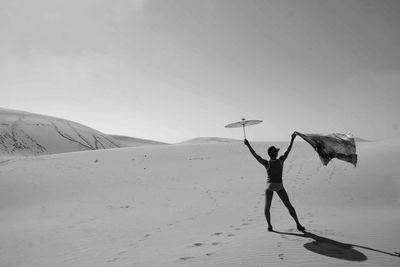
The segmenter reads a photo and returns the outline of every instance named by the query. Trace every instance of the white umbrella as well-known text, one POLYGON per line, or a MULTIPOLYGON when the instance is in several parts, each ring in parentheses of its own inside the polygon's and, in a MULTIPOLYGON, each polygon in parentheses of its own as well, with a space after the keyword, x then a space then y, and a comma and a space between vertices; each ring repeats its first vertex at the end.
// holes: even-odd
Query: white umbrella
POLYGON ((224 127, 227 128, 234 128, 243 127, 244 135, 245 140, 246 138, 245 126, 255 125, 260 123, 263 121, 261 120, 247 120, 244 118, 242 118, 242 120, 238 122, 232 123, 229 124, 224 127))

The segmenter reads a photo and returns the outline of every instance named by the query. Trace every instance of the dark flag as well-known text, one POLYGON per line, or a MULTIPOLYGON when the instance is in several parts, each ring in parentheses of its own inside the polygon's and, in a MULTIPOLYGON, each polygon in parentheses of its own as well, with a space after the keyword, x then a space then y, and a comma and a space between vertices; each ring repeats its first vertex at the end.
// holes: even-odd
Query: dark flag
POLYGON ((354 138, 348 134, 338 134, 338 133, 326 135, 314 134, 306 134, 298 133, 298 135, 311 145, 317 152, 324 166, 328 164, 332 158, 335 158, 349 162, 356 166, 357 162, 356 146, 354 138))

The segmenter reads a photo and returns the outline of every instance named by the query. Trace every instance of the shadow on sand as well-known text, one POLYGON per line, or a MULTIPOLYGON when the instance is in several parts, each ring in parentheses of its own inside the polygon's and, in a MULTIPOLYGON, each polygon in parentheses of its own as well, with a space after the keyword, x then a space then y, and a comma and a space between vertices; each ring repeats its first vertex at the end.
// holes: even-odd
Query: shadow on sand
POLYGON ((343 243, 308 232, 302 232, 302 234, 293 233, 289 232, 284 232, 272 231, 279 234, 283 236, 289 235, 292 236, 315 239, 309 243, 303 244, 306 249, 315 253, 339 259, 351 261, 365 261, 368 259, 366 255, 359 251, 354 248, 360 248, 386 254, 391 256, 400 257, 400 254, 396 252, 395 253, 391 253, 363 246, 355 245, 351 244, 343 243))

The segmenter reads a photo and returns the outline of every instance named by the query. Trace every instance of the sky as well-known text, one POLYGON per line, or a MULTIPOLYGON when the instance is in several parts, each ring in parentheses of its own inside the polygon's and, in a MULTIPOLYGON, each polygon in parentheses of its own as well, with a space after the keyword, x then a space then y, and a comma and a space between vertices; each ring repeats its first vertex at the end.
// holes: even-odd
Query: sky
POLYGON ((123 135, 174 143, 197 137, 216 136, 240 139, 244 136, 241 129, 226 129, 225 125, 245 118, 263 120, 263 124, 247 127, 247 136, 250 141, 288 140, 294 130, 305 133, 351 133, 364 139, 375 140, 400 137, 400 15, 400 1, 374 0, 335 1, 287 0, 260 1, 220 0, 182 0, 178 1, 162 0, 0 0, 0 107, 20 110, 63 118, 81 123, 105 133, 123 135))

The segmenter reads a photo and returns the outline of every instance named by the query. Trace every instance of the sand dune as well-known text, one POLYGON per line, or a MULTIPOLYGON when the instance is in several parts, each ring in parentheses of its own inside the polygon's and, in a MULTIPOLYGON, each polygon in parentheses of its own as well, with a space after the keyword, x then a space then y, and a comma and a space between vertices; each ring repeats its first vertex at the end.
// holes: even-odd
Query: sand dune
POLYGON ((0 155, 12 156, 19 155, 39 155, 79 151, 112 148, 117 148, 123 146, 115 139, 98 131, 78 123, 58 118, 21 111, 12 110, 0 108, 0 155))
POLYGON ((122 144, 127 147, 147 146, 150 145, 165 145, 167 144, 162 142, 146 139, 144 139, 126 136, 116 135, 108 135, 110 136, 117 140, 120 144, 122 144))
MULTIPOLYGON (((334 160, 326 167, 322 166, 315 152, 304 142, 296 142, 285 166, 285 186, 302 222, 309 231, 305 234, 298 232, 288 213, 275 195, 271 212, 275 232, 268 232, 263 214, 265 171, 251 156, 243 144, 237 142, 198 144, 186 144, 98 150, 12 159, 0 163, 0 266, 355 266, 400 266, 400 240, 399 179, 400 167, 397 161, 400 155, 400 142, 393 140, 384 142, 368 142, 358 145, 359 165, 356 169, 351 164, 334 160)), ((253 143, 255 150, 265 156, 269 143, 253 143)), ((277 144, 284 149, 287 143, 277 144)))

